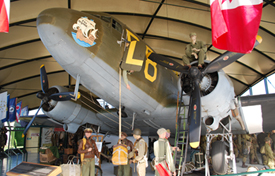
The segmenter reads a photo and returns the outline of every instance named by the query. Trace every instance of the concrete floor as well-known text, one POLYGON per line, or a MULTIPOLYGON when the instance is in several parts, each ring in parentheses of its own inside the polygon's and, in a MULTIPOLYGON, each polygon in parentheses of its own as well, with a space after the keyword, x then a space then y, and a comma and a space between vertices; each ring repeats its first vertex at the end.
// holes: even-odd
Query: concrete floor
MULTIPOLYGON (((22 161, 22 155, 18 155, 18 159, 16 156, 12 156, 10 159, 4 158, 5 159, 1 158, 0 162, 1 176, 5 176, 7 171, 8 171, 15 167, 16 165, 21 163, 22 161)), ((104 160, 101 166, 103 173, 104 176, 114 176, 114 165, 105 161, 104 160)), ((39 163, 39 157, 38 153, 28 153, 28 162, 39 163)), ((240 162, 238 163, 237 164, 237 169, 238 173, 245 172, 246 172, 247 169, 241 167, 242 163, 240 162)), ((154 171, 151 170, 150 165, 146 170, 146 176, 154 176, 154 171)), ((195 172, 191 174, 187 174, 189 175, 198 176, 202 176, 206 174, 202 171, 200 172, 195 172)), ((255 166, 260 169, 264 168, 264 166, 259 164, 252 165, 255 166)), ((134 172, 134 169, 133 171, 133 176, 137 176, 137 172, 134 172)), ((251 164, 246 164, 249 166, 253 166, 251 165, 251 164)), ((133 164, 130 166, 133 168, 133 164)), ((260 158, 260 153, 259 155, 259 160, 260 158)))

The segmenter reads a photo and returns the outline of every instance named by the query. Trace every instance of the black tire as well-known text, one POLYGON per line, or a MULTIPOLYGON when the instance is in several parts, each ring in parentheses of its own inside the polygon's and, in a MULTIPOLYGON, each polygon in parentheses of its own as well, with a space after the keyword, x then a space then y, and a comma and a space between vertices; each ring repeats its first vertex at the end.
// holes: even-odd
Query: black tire
POLYGON ((212 144, 211 158, 212 156, 212 166, 215 173, 220 174, 226 174, 227 172, 228 164, 227 166, 226 151, 226 147, 224 142, 222 141, 217 141, 212 144))
POLYGON ((95 176, 102 176, 102 171, 100 167, 96 165, 95 166, 95 176))

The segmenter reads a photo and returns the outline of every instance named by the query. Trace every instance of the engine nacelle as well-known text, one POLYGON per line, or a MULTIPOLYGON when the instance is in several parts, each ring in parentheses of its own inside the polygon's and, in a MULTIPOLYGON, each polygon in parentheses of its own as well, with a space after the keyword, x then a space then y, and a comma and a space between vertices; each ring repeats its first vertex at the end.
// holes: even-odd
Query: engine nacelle
POLYGON ((224 71, 220 70, 218 73, 219 78, 218 83, 214 90, 209 94, 205 96, 203 96, 201 100, 202 112, 203 121, 206 125, 206 127, 212 131, 218 129, 220 120, 232 114, 231 113, 232 103, 234 106, 234 95, 235 97, 234 89, 233 85, 230 79, 224 72, 224 71), (212 124, 206 123, 206 121, 209 117, 213 117, 213 119, 214 119, 212 124))
MULTIPOLYGON (((235 94, 233 85, 230 79, 222 69, 220 71, 208 74, 205 75, 200 83, 201 95, 201 112, 202 122, 206 125, 207 129, 213 131, 219 128, 219 121, 231 114, 232 104, 234 105, 234 98, 235 94)), ((188 77, 189 76, 181 75, 181 79, 177 86, 181 86, 183 83, 183 91, 188 94, 191 92, 190 81, 188 77)), ((183 98, 184 104, 189 104, 190 96, 184 96, 183 98)), ((208 62, 210 61, 206 61, 206 63, 208 62)))
MULTIPOLYGON (((91 106, 95 109, 100 109, 97 105, 93 104, 85 99, 84 99, 82 95, 77 101, 70 100, 68 101, 57 101, 51 100, 43 106, 42 107, 44 114, 63 124, 63 126, 64 130, 71 133, 75 133, 80 125, 90 122, 91 122, 91 116, 95 116, 95 112, 91 110, 86 105, 91 106)), ((72 92, 72 90, 68 90, 67 88, 59 86, 54 86, 49 89, 55 90, 53 91, 56 92, 72 92)))

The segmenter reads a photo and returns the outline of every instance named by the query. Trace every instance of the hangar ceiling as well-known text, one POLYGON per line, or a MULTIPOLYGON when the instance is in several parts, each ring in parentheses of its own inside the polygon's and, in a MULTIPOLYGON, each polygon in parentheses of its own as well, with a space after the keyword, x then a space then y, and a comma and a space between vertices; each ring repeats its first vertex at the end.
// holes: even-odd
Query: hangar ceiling
MULTIPOLYGON (((40 100, 36 97, 36 93, 41 90, 39 72, 40 65, 45 64, 49 80, 49 86, 57 85, 66 86, 75 84, 75 80, 71 78, 53 58, 45 48, 38 35, 36 27, 36 18, 41 11, 48 8, 60 7, 83 11, 96 11, 105 12, 111 14, 129 27, 135 32, 143 38, 145 42, 153 48, 158 53, 176 59, 180 62, 186 45, 190 42, 189 35, 190 32, 196 32, 198 40, 204 41, 208 45, 207 60, 212 60, 216 57, 225 52, 212 46, 211 35, 211 24, 209 0, 11 0, 10 21, 10 33, 0 33, 0 92, 8 91, 12 97, 18 97, 18 101, 23 101, 23 106, 29 105, 30 109, 40 106, 40 100)), ((240 95, 264 78, 275 72, 275 4, 274 0, 264 0, 263 11, 261 22, 258 34, 263 37, 263 42, 252 51, 252 53, 246 55, 224 69, 231 79, 234 85, 236 95, 240 95)))

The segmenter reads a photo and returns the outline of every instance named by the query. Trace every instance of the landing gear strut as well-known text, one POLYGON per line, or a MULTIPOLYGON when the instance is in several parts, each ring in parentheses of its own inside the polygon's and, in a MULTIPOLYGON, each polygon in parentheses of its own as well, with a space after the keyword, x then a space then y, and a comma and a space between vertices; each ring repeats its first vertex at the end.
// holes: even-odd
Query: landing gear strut
POLYGON ((207 141, 206 151, 205 158, 205 176, 210 176, 209 162, 210 157, 212 160, 212 166, 214 171, 218 174, 225 174, 228 172, 228 168, 229 160, 231 160, 233 169, 233 173, 237 173, 235 156, 233 147, 233 143, 231 129, 231 120, 229 116, 229 122, 227 128, 221 121, 220 124, 221 128, 222 126, 223 132, 224 133, 213 133, 209 130, 206 135, 207 141), (213 143, 212 144, 211 158, 210 155, 210 144, 213 138, 218 136, 221 136, 221 140, 213 143), (229 148, 229 153, 228 151, 226 148, 229 148))

